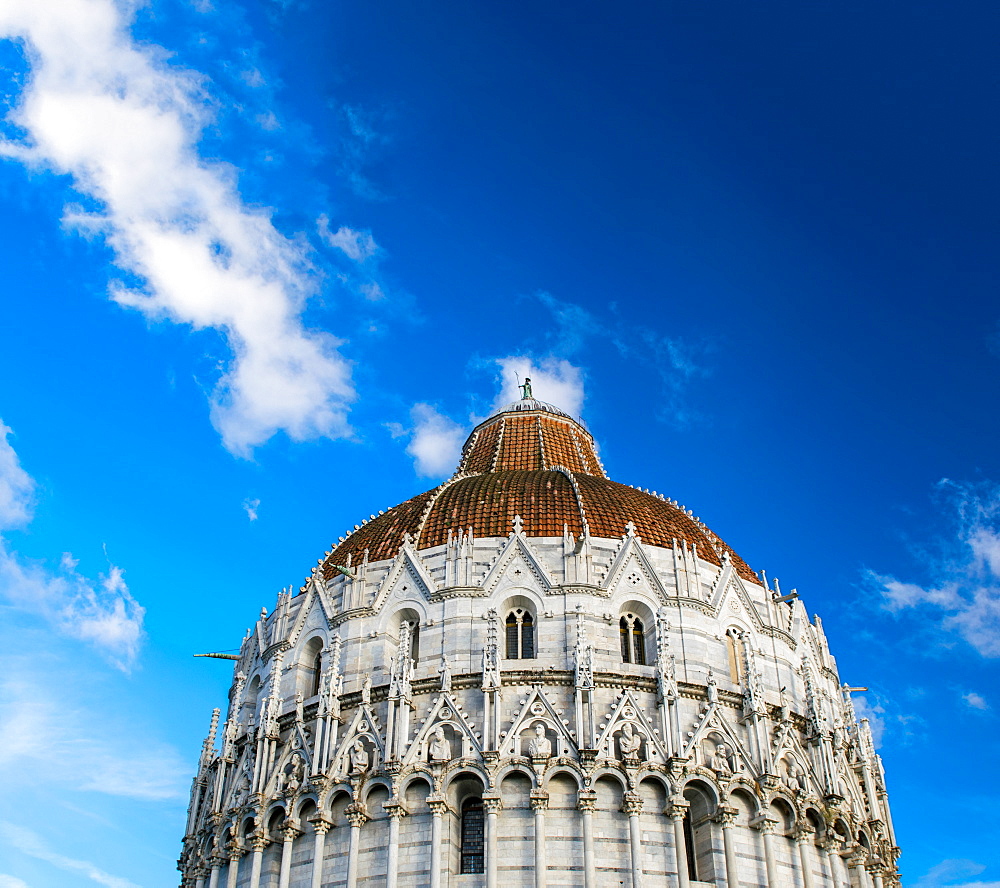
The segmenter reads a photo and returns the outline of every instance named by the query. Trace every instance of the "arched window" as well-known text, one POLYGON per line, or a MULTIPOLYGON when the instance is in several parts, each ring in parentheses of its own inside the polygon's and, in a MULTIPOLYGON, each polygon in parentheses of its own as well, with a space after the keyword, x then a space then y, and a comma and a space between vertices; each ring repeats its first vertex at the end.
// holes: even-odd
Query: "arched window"
POLYGON ((634 663, 640 665, 646 665, 646 654, 645 631, 642 621, 633 614, 627 614, 621 617, 619 626, 620 630, 620 645, 622 660, 626 663, 634 663))
POLYGON ((410 632, 410 656, 415 666, 419 658, 419 623, 415 620, 409 622, 410 632))
POLYGON ((505 621, 506 639, 506 659, 533 659, 535 654, 534 621, 530 612, 522 608, 516 608, 509 613, 505 621))
POLYGON ((312 684, 310 696, 319 695, 322 681, 322 671, 323 651, 321 650, 316 653, 313 663, 313 671, 312 684))
POLYGON ((484 810, 482 798, 469 798, 462 804, 461 821, 461 851, 460 874, 481 874, 485 873, 484 864, 484 810))
POLYGON ((733 683, 740 684, 743 678, 743 634, 737 628, 730 628, 726 633, 726 641, 730 678, 733 683))

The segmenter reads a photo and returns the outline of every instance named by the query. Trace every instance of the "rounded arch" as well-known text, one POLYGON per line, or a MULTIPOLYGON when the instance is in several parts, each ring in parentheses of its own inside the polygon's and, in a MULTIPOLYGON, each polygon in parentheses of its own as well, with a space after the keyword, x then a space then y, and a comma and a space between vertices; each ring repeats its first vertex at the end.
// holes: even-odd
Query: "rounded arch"
POLYGON ((287 811, 284 802, 278 801, 274 801, 266 810, 261 820, 265 824, 265 828, 269 835, 273 836, 275 831, 287 818, 287 811))
POLYGON ((331 790, 323 801, 322 810, 323 816, 336 822, 334 818, 334 810, 339 806, 349 805, 353 800, 353 794, 350 788, 343 785, 339 785, 331 790))
POLYGON ((718 786, 704 775, 695 775, 688 778, 679 788, 680 794, 690 803, 694 801, 705 806, 704 816, 710 816, 719 805, 721 796, 718 786))
POLYGON ((242 723, 246 724, 250 717, 255 715, 257 704, 262 683, 260 674, 254 674, 249 681, 244 694, 243 701, 239 718, 242 723))
POLYGON ((374 790, 379 789, 384 789, 391 798, 393 794, 393 788, 391 780, 385 777, 378 776, 366 779, 361 797, 363 802, 367 806, 369 798, 374 790))
POLYGON ((300 796, 296 801, 292 819, 296 820, 301 822, 304 817, 310 816, 310 811, 313 812, 311 816, 316 817, 315 812, 319 810, 319 800, 314 792, 308 792, 300 796))
POLYGON ((653 764, 647 762, 636 771, 634 779, 636 785, 644 781, 652 781, 660 784, 666 792, 668 798, 673 794, 674 788, 667 776, 653 764))
POLYGON ((529 591, 519 589, 517 594, 507 596, 499 612, 503 621, 504 643, 504 660, 518 660, 535 659, 537 655, 537 620, 543 606, 540 600, 521 593, 529 591))
POLYGON ((638 597, 632 597, 620 602, 618 626, 620 654, 623 662, 644 666, 655 661, 655 637, 656 613, 654 606, 638 597))
POLYGON ((771 818, 776 821, 776 830, 783 835, 790 835, 793 830, 797 818, 794 803, 785 796, 780 794, 775 794, 770 800, 768 806, 768 812, 771 818))
POLYGON ((454 760, 446 769, 442 777, 442 792, 447 793, 451 790, 452 785, 467 778, 478 780, 482 786, 484 793, 489 785, 489 776, 480 765, 468 761, 454 760))
POLYGON ((524 587, 516 587, 506 590, 506 594, 497 607, 498 614, 502 616, 509 610, 515 608, 529 609, 535 616, 544 609, 544 601, 535 590, 524 587))
POLYGON ((322 675, 323 655, 327 641, 325 633, 319 630, 314 630, 301 647, 297 662, 296 685, 296 693, 301 694, 306 700, 319 694, 322 675))
POLYGON ((566 762, 562 762, 551 767, 544 772, 541 781, 541 790, 547 791, 549 783, 553 778, 569 776, 576 785, 577 791, 584 789, 584 775, 575 767, 566 762))
POLYGON ((481 798, 489 782, 479 770, 466 765, 455 770, 443 784, 442 789, 456 811, 461 811, 463 803, 470 797, 481 798))
POLYGON ((405 798, 411 791, 422 789, 418 784, 423 784, 428 794, 433 790, 434 778, 430 771, 422 768, 415 768, 399 781, 398 787, 398 794, 400 798, 405 798))
POLYGON ((531 783, 533 788, 537 786, 537 779, 533 770, 519 763, 513 763, 502 766, 495 778, 495 783, 498 788, 506 778, 514 774, 519 774, 527 778, 531 783))
POLYGON ((600 779, 610 780, 618 784, 623 792, 627 791, 630 787, 628 778, 621 768, 611 765, 607 765, 595 769, 591 776, 591 781, 592 785, 597 783, 600 779))
POLYGON ((416 622, 421 625, 427 621, 426 603, 421 600, 414 598, 405 598, 384 609, 381 614, 377 626, 377 630, 398 639, 399 628, 404 620, 416 622))

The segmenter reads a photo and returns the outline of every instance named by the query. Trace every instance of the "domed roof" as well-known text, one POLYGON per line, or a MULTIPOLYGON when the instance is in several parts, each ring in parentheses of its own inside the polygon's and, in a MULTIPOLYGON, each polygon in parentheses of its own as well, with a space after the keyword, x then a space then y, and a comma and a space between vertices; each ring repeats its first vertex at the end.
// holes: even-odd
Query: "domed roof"
POLYGON ((457 471, 448 481, 393 508, 362 525, 341 541, 326 560, 323 572, 328 579, 337 573, 333 565, 356 563, 366 555, 371 562, 395 557, 407 535, 417 550, 446 544, 451 532, 471 532, 476 537, 506 537, 511 531, 515 517, 520 516, 524 533, 530 537, 561 537, 566 531, 576 537, 587 529, 592 536, 615 539, 623 535, 630 521, 643 543, 670 548, 675 540, 695 547, 702 558, 719 566, 724 552, 729 554, 739 575, 755 583, 760 581, 746 563, 703 524, 672 501, 610 480, 598 457, 592 436, 577 420, 552 405, 528 397, 500 409, 473 430, 465 444, 457 471))

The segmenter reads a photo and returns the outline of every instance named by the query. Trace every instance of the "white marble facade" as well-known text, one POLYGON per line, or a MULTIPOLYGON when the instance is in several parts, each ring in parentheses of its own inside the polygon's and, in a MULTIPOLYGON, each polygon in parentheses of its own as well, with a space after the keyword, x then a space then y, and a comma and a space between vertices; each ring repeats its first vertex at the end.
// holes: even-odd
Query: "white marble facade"
POLYGON ((346 567, 327 582, 318 569, 297 594, 281 593, 271 614, 263 613, 243 642, 224 724, 215 712, 194 785, 180 866, 184 887, 227 888, 554 886, 714 886, 733 888, 879 888, 898 881, 895 844, 882 768, 865 721, 858 722, 818 618, 811 622, 802 601, 740 577, 725 556, 720 570, 679 543, 672 549, 644 545, 630 524, 620 539, 526 537, 517 518, 506 538, 460 539, 419 552, 407 541, 395 559, 346 567))

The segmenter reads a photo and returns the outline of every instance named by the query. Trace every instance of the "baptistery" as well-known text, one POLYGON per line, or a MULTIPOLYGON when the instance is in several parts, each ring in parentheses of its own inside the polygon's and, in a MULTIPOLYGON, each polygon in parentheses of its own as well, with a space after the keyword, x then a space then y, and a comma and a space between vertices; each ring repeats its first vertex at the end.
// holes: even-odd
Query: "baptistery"
POLYGON ((755 572, 698 518, 670 498, 610 480, 584 425, 525 390, 525 397, 490 416, 470 433, 454 475, 438 487, 360 522, 321 558, 301 588, 282 590, 242 640, 224 723, 215 709, 195 777, 179 866, 184 887, 245 888, 548 886, 722 888, 885 888, 898 882, 896 846, 881 763, 866 720, 856 718, 849 685, 842 683, 819 618, 810 619, 800 599, 755 572))

